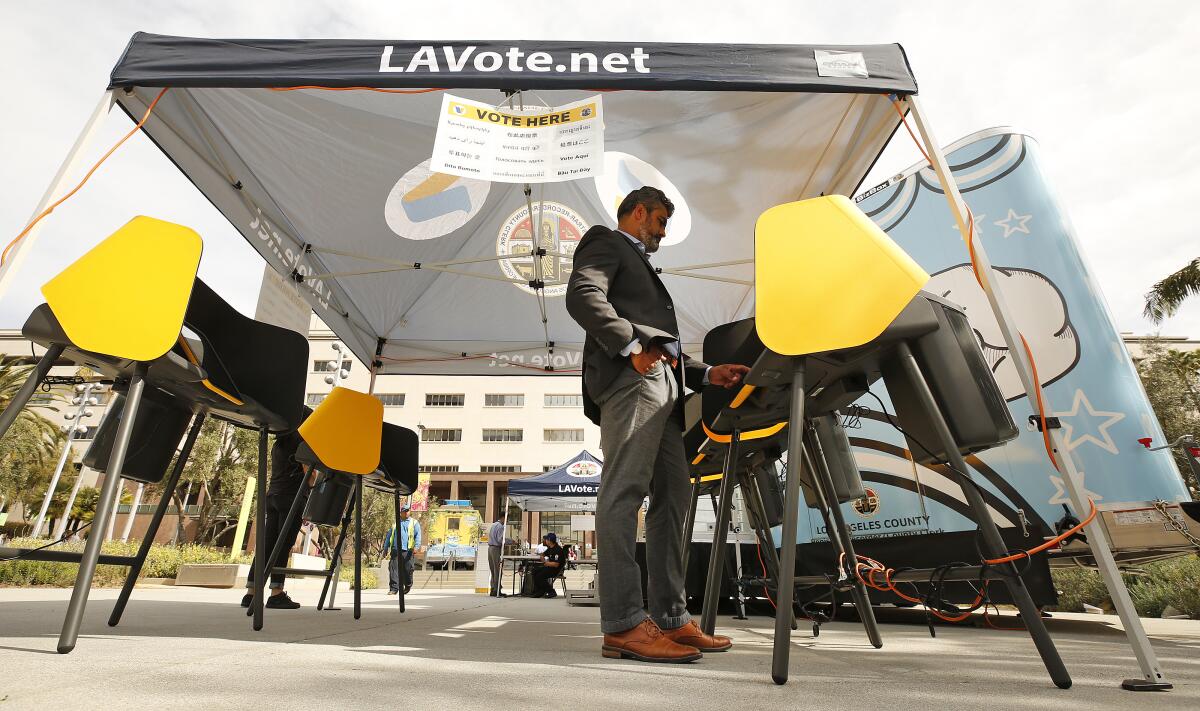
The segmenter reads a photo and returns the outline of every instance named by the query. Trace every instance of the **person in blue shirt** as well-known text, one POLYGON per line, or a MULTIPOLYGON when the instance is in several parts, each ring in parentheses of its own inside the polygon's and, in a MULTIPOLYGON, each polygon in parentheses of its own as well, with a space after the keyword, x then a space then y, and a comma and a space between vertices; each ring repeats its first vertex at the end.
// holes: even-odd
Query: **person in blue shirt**
MULTIPOLYGON (((401 569, 403 570, 403 585, 404 593, 408 594, 412 587, 414 567, 413 553, 422 546, 422 532, 420 524, 410 518, 410 506, 406 504, 401 508, 400 515, 399 556, 393 555, 389 565, 389 595, 398 594, 400 587, 401 569)), ((393 538, 396 529, 394 525, 388 532, 385 541, 385 551, 393 551, 393 538)))

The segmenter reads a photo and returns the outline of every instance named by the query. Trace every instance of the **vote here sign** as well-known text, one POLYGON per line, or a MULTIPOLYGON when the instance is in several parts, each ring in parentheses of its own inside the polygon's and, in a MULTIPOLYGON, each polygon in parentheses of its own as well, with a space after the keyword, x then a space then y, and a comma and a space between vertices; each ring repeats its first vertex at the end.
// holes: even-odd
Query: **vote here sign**
POLYGON ((603 127, 601 99, 599 95, 559 107, 534 107, 523 110, 501 108, 444 93, 430 167, 435 172, 503 183, 531 183, 560 182, 592 177, 603 170, 603 127))

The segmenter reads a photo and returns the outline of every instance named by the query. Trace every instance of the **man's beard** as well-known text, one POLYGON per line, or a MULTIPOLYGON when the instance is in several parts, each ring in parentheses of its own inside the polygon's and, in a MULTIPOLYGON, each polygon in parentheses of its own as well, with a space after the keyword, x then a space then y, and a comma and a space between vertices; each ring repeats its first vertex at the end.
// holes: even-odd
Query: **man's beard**
POLYGON ((644 244, 647 255, 654 253, 658 250, 662 237, 652 236, 648 227, 642 227, 639 231, 639 240, 644 244))

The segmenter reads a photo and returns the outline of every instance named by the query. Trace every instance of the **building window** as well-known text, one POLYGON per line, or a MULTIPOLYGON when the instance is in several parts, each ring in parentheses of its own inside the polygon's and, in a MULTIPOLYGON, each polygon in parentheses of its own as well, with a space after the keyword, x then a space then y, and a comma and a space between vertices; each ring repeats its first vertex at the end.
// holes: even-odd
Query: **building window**
POLYGON ((485 428, 483 431, 483 442, 523 442, 523 429, 495 429, 485 428))
POLYGON ((380 400, 384 407, 403 407, 405 403, 405 393, 376 393, 375 397, 380 400))
POLYGON ((326 396, 326 394, 318 393, 307 393, 305 401, 305 405, 311 408, 319 406, 326 396))
POLYGON ((463 407, 465 404, 465 394, 426 394, 425 399, 425 407, 463 407))
POLYGON ((525 398, 524 394, 485 394, 484 407, 523 407, 525 398))
POLYGON ((543 465, 543 472, 549 472, 558 469, 560 465, 543 465))
POLYGON ((580 442, 584 441, 584 429, 544 429, 544 442, 549 443, 580 442))
POLYGON ((544 394, 544 407, 582 407, 583 403, 582 394, 544 394))
POLYGON ((462 438, 462 429, 434 428, 426 428, 421 430, 421 440, 425 442, 460 442, 462 438))
POLYGON ((419 465, 419 472, 424 473, 436 474, 439 473, 456 473, 460 470, 458 465, 419 465))
POLYGON ((98 428, 97 426, 87 426, 85 431, 72 431, 72 440, 89 440, 93 439, 98 428))
MULTIPOLYGON (((320 373, 331 373, 337 371, 337 360, 313 360, 313 372, 320 373)), ((343 360, 340 368, 350 372, 352 364, 352 360, 343 360)))
POLYGON ((521 467, 518 465, 480 465, 480 473, 518 473, 522 471, 521 467))

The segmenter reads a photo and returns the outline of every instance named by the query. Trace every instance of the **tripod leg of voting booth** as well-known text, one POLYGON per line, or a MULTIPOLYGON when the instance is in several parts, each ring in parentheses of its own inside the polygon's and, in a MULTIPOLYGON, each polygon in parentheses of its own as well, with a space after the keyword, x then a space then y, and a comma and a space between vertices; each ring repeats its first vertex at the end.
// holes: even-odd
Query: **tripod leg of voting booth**
POLYGON ((710 553, 700 627, 705 634, 713 635, 722 581, 725 575, 726 546, 732 503, 733 484, 736 477, 735 471, 737 466, 740 433, 736 428, 732 433, 726 454, 717 506, 716 517, 712 546, 710 553))
POLYGON ((354 619, 361 619, 361 585, 362 581, 361 574, 362 552, 362 520, 363 490, 362 477, 358 476, 355 480, 355 553, 354 586, 354 619))
POLYGON ((778 595, 773 643, 772 678, 776 684, 785 684, 788 678, 790 646, 791 615, 779 611, 791 611, 793 606, 796 553, 796 540, 800 501, 800 471, 804 457, 795 455, 803 450, 803 433, 805 386, 805 366, 803 358, 794 358, 793 363, 793 372, 788 441, 787 478, 785 488, 781 542, 780 572, 778 578, 778 595))
POLYGON ((121 474, 145 384, 146 365, 139 363, 131 380, 127 396, 125 414, 119 424, 109 466, 93 518, 92 530, 89 532, 58 643, 57 651, 63 655, 74 649, 104 537, 103 525, 110 519, 111 508, 117 505, 114 499, 121 481, 121 474))
POLYGON ((267 429, 263 426, 259 431, 258 461, 256 529, 255 534, 255 553, 253 563, 254 580, 251 613, 253 617, 252 628, 256 631, 263 629, 265 601, 264 595, 267 585, 267 572, 269 566, 264 559, 267 548, 265 518, 266 520, 267 464, 267 429))
POLYGON ((52 344, 37 363, 19 390, 9 402, 8 406, 0 413, 0 438, 4 435, 11 426, 53 366, 58 357, 64 351, 64 346, 57 344, 52 344))
POLYGON ((326 579, 318 605, 318 611, 323 609, 332 611, 339 609, 334 607, 338 580, 340 571, 342 550, 349 531, 349 527, 353 509, 353 497, 346 509, 342 519, 337 540, 333 549, 330 560, 329 575, 326 579), (328 593, 328 608, 324 605, 328 593))
POLYGON ((118 598, 108 621, 109 626, 118 626, 139 575, 167 510, 170 505, 178 483, 207 414, 202 411, 195 415, 181 450, 177 456, 175 464, 163 489, 161 497, 137 553, 135 562, 131 565, 118 598))
MULTIPOLYGON (((765 569, 763 573, 767 581, 768 594, 773 582, 776 590, 773 594, 778 597, 777 586, 779 570, 778 554, 771 532, 771 528, 766 514, 761 492, 756 477, 748 470, 739 474, 739 481, 751 525, 754 527, 758 544, 758 553, 765 569)), ((798 629, 793 608, 791 629, 798 629)))
MULTIPOLYGON (((836 552, 852 567, 857 560, 850 532, 839 503, 831 473, 815 432, 806 427, 805 433, 807 444, 806 457, 811 453, 812 460, 809 465, 821 505, 823 518, 836 552)), ((852 590, 855 606, 872 645, 876 648, 881 648, 883 643, 866 588, 856 575, 852 590)), ((839 576, 845 575, 845 567, 838 565, 839 576)))
MULTIPOLYGON (((901 365, 920 404, 926 411, 943 449, 947 453, 950 465, 960 480, 960 485, 982 534, 985 554, 994 558, 1004 557, 1008 551, 989 512, 985 501, 971 478, 970 471, 921 371, 907 344, 902 342, 898 348, 901 365)), ((1060 688, 1070 688, 1072 680, 1046 628, 1043 620, 1024 583, 1011 564, 1005 564, 1008 573, 1003 578, 1052 680, 1060 688)))
POLYGON ((691 545, 698 503, 700 483, 700 478, 698 474, 692 483, 690 504, 681 535, 682 535, 681 554, 682 561, 681 568, 684 571, 685 577, 688 566, 691 545))
MULTIPOLYGON (((394 488, 393 493, 394 504, 395 524, 393 539, 392 558, 396 563, 398 577, 401 572, 399 566, 405 564, 405 561, 400 560, 400 533, 399 535, 400 524, 401 504, 399 490, 394 488)), ((405 612, 405 595, 404 586, 398 579, 398 605, 400 614, 405 612)))

